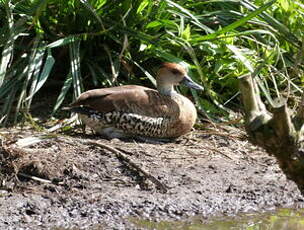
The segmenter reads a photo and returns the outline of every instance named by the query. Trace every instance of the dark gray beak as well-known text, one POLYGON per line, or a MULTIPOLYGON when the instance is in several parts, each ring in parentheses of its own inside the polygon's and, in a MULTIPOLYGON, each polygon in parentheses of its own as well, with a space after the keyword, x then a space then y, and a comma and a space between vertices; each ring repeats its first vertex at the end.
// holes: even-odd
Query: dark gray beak
POLYGON ((182 81, 181 80, 181 84, 183 84, 190 88, 192 88, 198 90, 204 90, 204 88, 198 84, 193 81, 189 76, 185 75, 182 81))

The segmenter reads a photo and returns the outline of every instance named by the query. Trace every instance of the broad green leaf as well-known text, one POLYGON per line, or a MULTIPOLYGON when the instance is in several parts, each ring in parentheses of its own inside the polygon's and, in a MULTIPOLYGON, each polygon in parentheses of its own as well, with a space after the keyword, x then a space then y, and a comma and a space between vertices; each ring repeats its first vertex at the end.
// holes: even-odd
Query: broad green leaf
POLYGON ((186 40, 186 41, 190 39, 191 35, 191 28, 189 24, 185 27, 187 28, 182 32, 182 38, 186 40))
POLYGON ((279 0, 279 2, 284 11, 288 11, 290 6, 289 1, 287 0, 279 0))
POLYGON ((146 25, 146 28, 152 28, 157 27, 162 25, 164 24, 159 21, 153 21, 149 23, 146 25))

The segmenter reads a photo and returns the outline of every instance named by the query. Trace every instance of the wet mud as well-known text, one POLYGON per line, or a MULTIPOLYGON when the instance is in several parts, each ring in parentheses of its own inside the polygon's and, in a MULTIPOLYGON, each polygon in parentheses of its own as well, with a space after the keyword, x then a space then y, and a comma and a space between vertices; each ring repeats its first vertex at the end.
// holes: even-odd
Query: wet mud
POLYGON ((194 216, 202 222, 207 221, 210 217, 267 211, 283 207, 304 208, 304 200, 294 182, 288 180, 279 167, 275 158, 250 143, 242 130, 225 126, 195 131, 171 143, 146 143, 131 140, 127 141, 98 139, 94 135, 77 133, 72 136, 59 134, 52 136, 38 143, 24 147, 16 147, 15 141, 33 135, 39 135, 39 132, 15 130, 1 130, 0 163, 0 229, 139 229, 133 219, 143 219, 157 221, 185 221, 194 216), (163 191, 144 174, 113 152, 88 142, 94 140, 121 151, 135 164, 168 188, 167 192, 163 191))

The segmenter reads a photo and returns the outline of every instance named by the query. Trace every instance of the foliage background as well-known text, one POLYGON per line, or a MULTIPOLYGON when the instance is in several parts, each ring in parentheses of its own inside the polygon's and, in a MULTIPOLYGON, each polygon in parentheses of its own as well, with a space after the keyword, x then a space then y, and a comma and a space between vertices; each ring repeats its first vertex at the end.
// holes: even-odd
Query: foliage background
POLYGON ((204 1, 192 0, 163 1, 143 0, 69 0, 65 1, 53 0, 0 0, 0 110, 0 124, 5 125, 10 121, 14 123, 31 117, 33 99, 39 100, 39 91, 49 91, 58 97, 52 104, 52 112, 48 116, 56 116, 63 103, 69 103, 83 91, 92 88, 126 84, 140 84, 152 87, 155 82, 153 77, 160 61, 180 62, 187 67, 192 78, 207 89, 201 93, 184 88, 179 88, 182 92, 195 100, 198 109, 214 119, 219 116, 227 116, 240 107, 238 97, 238 78, 249 73, 255 75, 264 96, 270 105, 275 103, 274 98, 289 98, 294 106, 298 103, 297 97, 301 95, 304 78, 303 56, 304 50, 304 4, 299 0, 274 0, 266 2, 261 0, 208 0, 204 1), (51 85, 56 81, 61 89, 53 92, 51 85))

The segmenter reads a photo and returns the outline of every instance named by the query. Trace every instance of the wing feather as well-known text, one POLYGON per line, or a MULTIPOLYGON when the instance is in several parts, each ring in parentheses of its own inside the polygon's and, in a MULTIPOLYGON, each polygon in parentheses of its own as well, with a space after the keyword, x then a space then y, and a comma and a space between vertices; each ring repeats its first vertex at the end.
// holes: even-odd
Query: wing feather
POLYGON ((179 112, 179 107, 175 101, 168 96, 163 95, 159 94, 157 90, 152 89, 140 86, 132 85, 125 85, 116 87, 90 90, 81 94, 77 100, 70 105, 72 107, 85 106, 95 110, 99 112, 105 112, 118 111, 134 113, 147 116, 156 117, 167 117, 178 116, 179 112))

